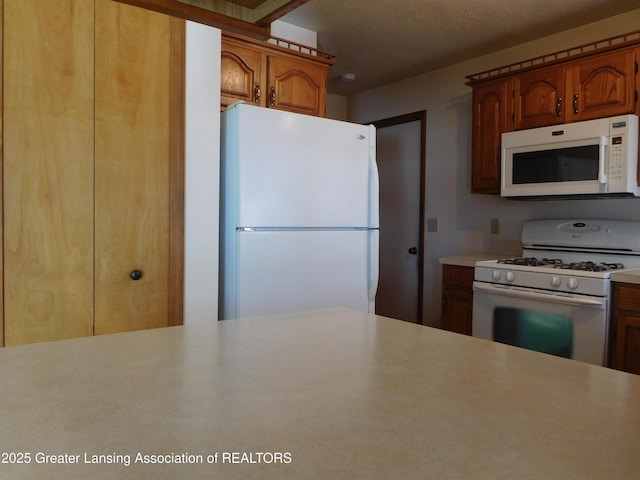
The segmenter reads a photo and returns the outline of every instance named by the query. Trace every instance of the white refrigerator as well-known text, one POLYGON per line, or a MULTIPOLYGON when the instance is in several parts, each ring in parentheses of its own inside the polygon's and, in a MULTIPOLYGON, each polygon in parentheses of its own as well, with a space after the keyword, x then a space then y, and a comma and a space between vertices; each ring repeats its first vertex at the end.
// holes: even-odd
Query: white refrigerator
POLYGON ((375 127, 356 124, 259 107, 237 102, 222 115, 221 197, 221 239, 219 319, 227 319, 335 307, 343 307, 373 312, 378 279, 379 212, 378 173, 375 158, 375 127))

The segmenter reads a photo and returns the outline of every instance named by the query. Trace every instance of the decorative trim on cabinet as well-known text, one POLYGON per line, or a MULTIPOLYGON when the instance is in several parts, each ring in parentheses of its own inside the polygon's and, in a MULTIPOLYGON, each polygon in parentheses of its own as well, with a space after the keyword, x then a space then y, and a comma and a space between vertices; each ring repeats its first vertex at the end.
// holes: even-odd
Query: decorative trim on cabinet
POLYGON ((494 79, 513 75, 523 72, 570 61, 576 59, 600 54, 605 52, 640 44, 640 30, 638 30, 563 50, 544 55, 466 76, 468 80, 466 84, 472 86, 479 83, 494 79))

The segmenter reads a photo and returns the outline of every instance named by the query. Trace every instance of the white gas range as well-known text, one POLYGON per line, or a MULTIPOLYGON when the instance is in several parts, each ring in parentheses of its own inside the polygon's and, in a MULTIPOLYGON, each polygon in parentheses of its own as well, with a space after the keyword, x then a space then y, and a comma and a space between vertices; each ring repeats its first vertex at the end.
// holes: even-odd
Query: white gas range
POLYGON ((473 318, 472 336, 489 339, 555 354, 598 365, 607 365, 610 283, 611 272, 640 268, 640 222, 619 220, 552 219, 548 220, 533 220, 525 222, 522 233, 523 257, 477 262, 475 268, 473 318), (558 344, 563 335, 571 339, 554 349, 538 348, 542 340, 534 347, 525 345, 519 340, 523 335, 523 329, 546 323, 549 328, 556 329, 558 344))

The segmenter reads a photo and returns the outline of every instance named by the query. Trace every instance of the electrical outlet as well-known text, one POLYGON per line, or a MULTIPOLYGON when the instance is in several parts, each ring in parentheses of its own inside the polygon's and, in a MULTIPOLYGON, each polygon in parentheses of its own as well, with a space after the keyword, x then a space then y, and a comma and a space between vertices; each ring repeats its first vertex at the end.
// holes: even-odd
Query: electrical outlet
POLYGON ((497 218, 492 218, 491 221, 491 234, 495 234, 496 235, 500 233, 500 220, 497 218))
POLYGON ((427 231, 430 232, 438 232, 439 220, 438 218, 427 218, 427 231))

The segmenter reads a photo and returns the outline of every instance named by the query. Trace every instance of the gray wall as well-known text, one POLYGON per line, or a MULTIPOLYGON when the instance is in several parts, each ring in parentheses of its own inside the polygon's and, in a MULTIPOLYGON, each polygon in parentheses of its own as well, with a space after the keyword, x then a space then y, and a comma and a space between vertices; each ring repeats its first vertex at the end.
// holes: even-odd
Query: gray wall
POLYGON ((348 120, 356 122, 367 122, 425 109, 427 113, 426 217, 436 217, 440 220, 438 233, 425 232, 424 324, 440 325, 441 268, 437 258, 448 255, 499 251, 501 246, 518 242, 523 221, 532 218, 589 217, 625 218, 640 220, 640 199, 618 200, 588 200, 533 202, 505 200, 497 196, 470 194, 471 122, 471 88, 465 85, 465 76, 482 71, 608 37, 637 30, 640 23, 640 8, 629 13, 478 58, 349 97, 348 102, 348 120), (490 234, 490 218, 500 218, 501 232, 498 236, 490 234))

